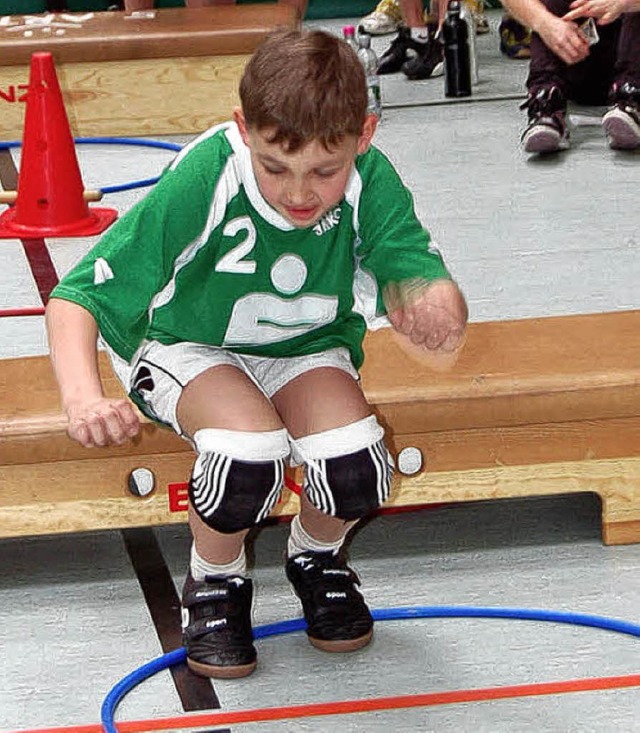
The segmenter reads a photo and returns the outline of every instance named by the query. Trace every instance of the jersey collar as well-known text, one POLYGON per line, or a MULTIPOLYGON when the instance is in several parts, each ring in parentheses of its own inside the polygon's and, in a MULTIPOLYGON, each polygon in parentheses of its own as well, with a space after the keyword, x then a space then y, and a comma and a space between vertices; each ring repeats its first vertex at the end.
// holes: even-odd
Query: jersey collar
POLYGON ((291 231, 296 228, 284 218, 281 214, 268 204, 259 190, 251 161, 249 149, 242 140, 237 124, 233 122, 229 126, 226 132, 227 138, 234 152, 237 163, 239 176, 251 205, 263 219, 273 226, 284 231, 291 231))

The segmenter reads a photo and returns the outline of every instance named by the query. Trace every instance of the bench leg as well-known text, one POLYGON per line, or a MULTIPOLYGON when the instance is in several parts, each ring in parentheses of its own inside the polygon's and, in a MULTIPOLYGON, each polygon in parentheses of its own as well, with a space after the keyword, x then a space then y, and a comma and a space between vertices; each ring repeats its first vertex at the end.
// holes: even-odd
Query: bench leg
POLYGON ((603 542, 607 545, 618 545, 640 543, 640 506, 636 506, 630 513, 628 503, 602 496, 602 534, 603 542))
POLYGON ((424 472, 413 476, 396 475, 388 506, 416 506, 433 503, 472 501, 581 493, 596 493, 602 501, 601 523, 603 542, 608 545, 640 543, 640 458, 627 458, 563 462, 428 473, 424 472))
POLYGON ((602 502, 602 536, 604 544, 611 545, 640 543, 640 458, 626 458, 601 463, 610 465, 613 469, 608 476, 604 474, 598 477, 600 481, 594 481, 602 502))
POLYGON ((603 521, 603 540, 606 545, 616 545, 640 543, 640 519, 633 521, 607 523, 603 521))

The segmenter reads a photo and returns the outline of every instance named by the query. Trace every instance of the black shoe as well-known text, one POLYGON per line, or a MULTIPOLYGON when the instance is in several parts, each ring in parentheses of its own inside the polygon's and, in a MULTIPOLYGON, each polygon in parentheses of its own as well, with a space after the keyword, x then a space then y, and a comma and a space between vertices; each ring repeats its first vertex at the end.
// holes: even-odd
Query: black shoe
POLYGON ((520 140, 526 153, 550 153, 569 148, 569 133, 566 122, 566 98, 558 86, 552 85, 539 88, 535 93, 531 93, 520 108, 528 110, 529 123, 520 140))
POLYGON ((416 56, 402 65, 402 71, 410 80, 421 80, 430 78, 440 76, 444 73, 444 48, 440 40, 430 36, 430 40, 426 43, 416 43, 416 56))
POLYGON ((603 115, 602 125, 611 148, 622 150, 632 150, 640 147, 640 87, 636 87, 627 82, 613 87, 610 98, 611 108, 603 115))
POLYGON ((221 577, 208 575, 204 581, 195 581, 189 572, 183 588, 182 601, 183 625, 183 642, 187 652, 187 663, 190 669, 201 676, 221 678, 234 678, 247 676, 253 672, 257 664, 257 655, 253 642, 253 634, 251 624, 252 581, 241 576, 221 577))
POLYGON ((415 49, 416 43, 411 35, 411 30, 407 27, 401 26, 396 37, 392 42, 389 48, 380 56, 377 72, 380 75, 390 74, 399 72, 404 64, 409 58, 408 54, 411 49, 415 49))
POLYGON ((317 648, 330 652, 347 652, 354 651, 368 644, 373 636, 373 620, 364 599, 356 587, 360 582, 355 572, 342 560, 331 552, 305 552, 290 558, 285 565, 286 574, 302 604, 309 641, 317 648))

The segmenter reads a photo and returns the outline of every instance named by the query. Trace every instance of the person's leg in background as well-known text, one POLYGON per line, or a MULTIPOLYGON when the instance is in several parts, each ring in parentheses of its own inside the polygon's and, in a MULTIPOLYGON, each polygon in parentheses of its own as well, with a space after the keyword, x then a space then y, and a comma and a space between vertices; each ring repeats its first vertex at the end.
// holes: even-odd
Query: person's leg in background
POLYGON ((610 145, 613 149, 634 149, 640 147, 640 12, 622 15, 617 52, 617 59, 614 71, 614 81, 611 88, 609 100, 612 105, 603 118, 603 127, 610 145))
POLYGON ((362 18, 358 26, 362 31, 371 35, 384 35, 397 32, 403 22, 402 11, 400 5, 399 0, 380 0, 372 12, 362 18))
POLYGON ((306 13, 307 5, 309 0, 278 0, 279 3, 293 6, 298 12, 299 19, 302 21, 306 13))
POLYGON ((479 36, 490 32, 490 27, 488 19, 485 13, 485 9, 484 0, 465 0, 473 16, 476 32, 479 36))
MULTIPOLYGON (((528 110, 528 125, 522 136, 522 144, 526 153, 550 153, 569 148, 570 143, 566 117, 567 101, 571 100, 580 104, 591 105, 605 104, 612 80, 620 25, 618 21, 607 26, 599 26, 600 41, 591 48, 588 56, 578 63, 569 65, 553 52, 537 33, 533 33, 531 40, 531 56, 527 81, 528 96, 522 107, 528 110)), ((542 0, 547 9, 560 18, 569 11, 570 0, 542 0)))
MULTIPOLYGON (((418 80, 441 76, 444 72, 444 51, 438 36, 447 11, 448 0, 430 0, 428 12, 424 9, 423 0, 383 0, 371 16, 366 17, 360 27, 366 32, 366 25, 383 25, 379 20, 381 9, 390 2, 400 10, 402 22, 398 29, 398 35, 381 57, 378 69, 379 74, 390 74, 402 71, 409 79, 418 80)), ((484 10, 484 0, 464 0, 472 13, 477 33, 485 33, 489 31, 489 25, 484 10)), ((395 16, 386 26, 396 21, 395 16)))
MULTIPOLYGON (((396 32, 403 23, 403 15, 400 0, 380 0, 372 12, 362 18, 358 26, 362 31, 371 35, 384 35, 396 32)), ((484 0, 465 0, 473 14, 477 34, 489 33, 490 27, 485 12, 484 0)), ((446 10, 446 3, 438 3, 442 6, 439 12, 440 22, 444 17, 446 10)), ((431 15, 438 15, 432 7, 431 15)))
POLYGON ((378 69, 379 74, 389 74, 401 71, 410 79, 415 80, 425 79, 442 75, 444 68, 444 57, 442 44, 435 38, 441 17, 440 6, 445 6, 444 0, 434 0, 431 4, 431 12, 426 21, 422 0, 399 0, 404 25, 400 27, 397 36, 381 57, 378 69))

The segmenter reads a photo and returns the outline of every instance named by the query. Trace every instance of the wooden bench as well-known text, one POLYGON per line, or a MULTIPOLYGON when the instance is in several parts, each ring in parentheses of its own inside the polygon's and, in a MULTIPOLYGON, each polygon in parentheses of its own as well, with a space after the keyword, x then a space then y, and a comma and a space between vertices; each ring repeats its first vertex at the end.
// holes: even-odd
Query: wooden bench
POLYGON ((274 4, 220 6, 200 9, 167 8, 145 15, 128 15, 122 12, 76 13, 45 16, 10 16, 8 24, 0 25, 0 140, 22 138, 26 93, 31 55, 37 51, 50 51, 53 55, 73 133, 77 136, 134 136, 198 133, 228 118, 238 101, 237 88, 246 61, 267 34, 280 27, 296 27, 299 21, 293 6, 274 4))
MULTIPOLYGON (((395 456, 408 447, 420 451, 423 467, 413 475, 396 474, 389 506, 405 506, 593 491, 601 497, 603 540, 609 544, 640 542, 640 310, 602 314, 471 324, 464 349, 454 367, 440 373, 411 358, 398 347, 395 335, 388 329, 368 334, 362 387, 388 431, 389 444, 395 456)), ((65 436, 65 420, 59 409, 57 391, 47 356, 0 360, 0 536, 8 537, 185 522, 185 493, 193 456, 187 444, 169 431, 147 422, 136 442, 116 448, 84 449, 65 436), (132 471, 143 468, 154 478, 155 489, 143 498, 131 494, 129 487, 132 471)), ((296 495, 287 491, 275 513, 288 516, 298 508, 296 495)), ((121 392, 105 360, 102 369, 109 394, 121 392)))

